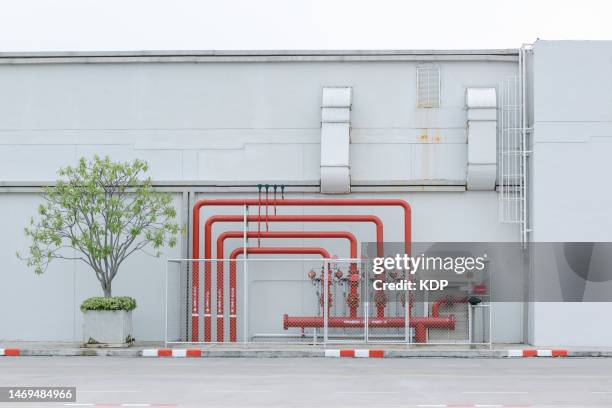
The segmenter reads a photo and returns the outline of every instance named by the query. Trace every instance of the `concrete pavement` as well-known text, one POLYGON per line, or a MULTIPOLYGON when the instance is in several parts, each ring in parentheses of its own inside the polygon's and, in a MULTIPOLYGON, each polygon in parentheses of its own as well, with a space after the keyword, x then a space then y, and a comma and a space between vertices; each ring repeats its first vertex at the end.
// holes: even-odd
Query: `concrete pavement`
MULTIPOLYGON (((498 407, 612 407, 612 359, 379 359, 214 359, 151 359, 76 357, 22 357, 0 359, 0 386, 77 386, 77 407, 114 406, 135 407, 158 406, 173 407, 352 407, 398 407, 438 408, 455 406, 498 407)), ((19 403, 20 407, 63 405, 59 404, 29 404, 19 403)))

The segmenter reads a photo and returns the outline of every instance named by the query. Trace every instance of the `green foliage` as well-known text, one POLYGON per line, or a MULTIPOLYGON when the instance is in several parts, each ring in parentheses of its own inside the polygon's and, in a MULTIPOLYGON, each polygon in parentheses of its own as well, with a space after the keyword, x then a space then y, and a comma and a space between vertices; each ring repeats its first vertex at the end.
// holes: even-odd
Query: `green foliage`
POLYGON ((32 219, 24 232, 31 241, 28 257, 21 257, 38 274, 42 274, 52 259, 76 259, 84 262, 92 268, 101 284, 106 297, 111 297, 111 283, 123 261, 133 253, 151 248, 158 257, 162 248, 176 246, 178 226, 175 222, 176 213, 169 194, 155 191, 150 178, 143 178, 148 169, 147 163, 139 160, 124 163, 111 161, 108 157, 102 158, 95 156, 92 160, 80 159, 77 167, 66 167, 59 170, 59 178, 54 186, 45 188, 43 196, 45 202, 38 207, 39 220, 32 219))
POLYGON ((94 310, 101 310, 116 311, 121 310, 130 311, 135 309, 137 305, 135 299, 130 297, 92 297, 87 299, 80 305, 81 311, 94 310))

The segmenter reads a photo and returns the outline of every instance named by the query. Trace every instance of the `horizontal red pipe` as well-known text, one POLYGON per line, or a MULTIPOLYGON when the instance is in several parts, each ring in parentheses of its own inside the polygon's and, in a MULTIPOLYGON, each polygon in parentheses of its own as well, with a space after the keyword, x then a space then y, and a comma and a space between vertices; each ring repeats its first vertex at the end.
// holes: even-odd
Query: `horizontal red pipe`
MULTIPOLYGON (((230 231, 220 234, 217 240, 217 342, 224 342, 224 336, 224 243, 226 239, 233 238, 243 238, 245 234, 244 231, 230 231)), ((350 246, 350 258, 357 259, 357 240, 353 233, 338 231, 280 231, 268 232, 248 231, 245 235, 249 238, 341 238, 349 240, 350 246)), ((236 307, 237 289, 236 268, 230 268, 230 341, 236 342, 236 307)), ((356 273, 356 263, 351 263, 351 273, 356 273)))
MULTIPOLYGON (((410 327, 415 327, 419 325, 423 325, 428 328, 439 328, 454 329, 455 325, 455 319, 453 315, 446 317, 410 317, 409 322, 410 327)), ((286 313, 283 318, 283 326, 285 330, 291 327, 308 328, 322 328, 324 325, 324 317, 312 317, 308 316, 296 317, 289 317, 286 313)), ((374 328, 404 328, 406 322, 405 317, 389 317, 381 318, 373 317, 368 319, 368 326, 374 328)), ((365 319, 361 317, 352 318, 348 317, 328 317, 328 327, 335 328, 356 328, 365 327, 365 319)))
MULTIPOLYGON (((400 206, 404 212, 404 233, 405 253, 410 255, 411 231, 411 207, 406 201, 399 199, 284 199, 280 200, 266 200, 263 204, 273 206, 393 206, 400 206)), ((196 202, 193 208, 193 224, 192 257, 196 259, 200 259, 200 209, 205 206, 260 206, 263 202, 259 199, 204 199, 196 202)), ((199 323, 198 319, 199 313, 199 264, 194 261, 192 271, 192 340, 197 341, 199 334, 199 323)), ((205 260, 204 314, 205 321, 204 332, 205 341, 210 341, 211 333, 211 291, 210 262, 205 260)), ((211 259, 211 249, 210 238, 205 243, 205 259, 211 259)))
MULTIPOLYGON (((264 201, 263 204, 273 206, 366 206, 370 207, 379 206, 398 206, 402 208, 404 213, 404 240, 406 253, 410 254, 411 232, 411 207, 405 200, 397 199, 284 199, 280 200, 272 200, 264 201)), ((204 199, 196 202, 193 209, 194 228, 193 231, 193 258, 199 258, 199 223, 200 209, 205 206, 250 206, 261 205, 262 201, 258 199, 204 199)))
MULTIPOLYGON (((377 252, 377 256, 383 256, 382 247, 384 240, 382 220, 378 217, 373 215, 268 215, 268 222, 370 222, 375 224, 376 230, 377 252)), ((242 215, 213 215, 206 220, 205 227, 205 242, 211 242, 212 230, 214 223, 219 222, 243 222, 245 217, 242 215)), ((265 221, 265 218, 254 215, 248 215, 245 220, 248 222, 265 221)), ((207 259, 212 258, 212 248, 210 251, 211 255, 207 259)))
POLYGON ((246 252, 248 254, 290 254, 294 255, 301 254, 312 254, 319 255, 325 259, 331 259, 329 252, 323 248, 319 247, 246 247, 248 248, 240 247, 232 251, 230 255, 230 262, 235 262, 238 256, 246 252))
MULTIPOLYGON (((455 329, 455 319, 453 314, 447 317, 410 317, 409 322, 409 326, 415 328, 415 341, 418 343, 425 343, 427 339, 427 329, 455 329)), ((290 317, 285 314, 283 320, 283 324, 284 328, 295 327, 303 328, 308 327, 315 328, 322 328, 324 325, 324 317, 290 317)), ((345 317, 328 317, 328 327, 333 328, 361 328, 365 327, 365 319, 362 317, 353 318, 345 317)), ((368 326, 372 328, 400 328, 405 327, 405 317, 394 317, 378 318, 368 318, 368 326)))

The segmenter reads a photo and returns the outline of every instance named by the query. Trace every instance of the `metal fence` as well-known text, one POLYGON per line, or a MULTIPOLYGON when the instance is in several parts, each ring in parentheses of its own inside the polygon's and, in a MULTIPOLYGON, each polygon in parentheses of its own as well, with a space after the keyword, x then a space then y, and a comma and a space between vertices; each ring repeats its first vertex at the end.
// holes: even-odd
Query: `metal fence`
MULTIPOLYGON (((269 343, 322 345, 340 343, 380 343, 405 345, 410 347, 450 345, 491 347, 491 300, 489 295, 479 296, 478 303, 472 302, 466 291, 465 281, 457 284, 440 296, 432 292, 416 295, 409 290, 377 291, 373 287, 374 275, 369 272, 370 264, 359 259, 239 257, 228 259, 172 259, 167 262, 165 293, 165 340, 168 345, 184 343, 195 344, 241 344, 245 345, 269 343)), ((399 282, 407 277, 396 271, 389 271, 381 278, 387 282, 399 282)))

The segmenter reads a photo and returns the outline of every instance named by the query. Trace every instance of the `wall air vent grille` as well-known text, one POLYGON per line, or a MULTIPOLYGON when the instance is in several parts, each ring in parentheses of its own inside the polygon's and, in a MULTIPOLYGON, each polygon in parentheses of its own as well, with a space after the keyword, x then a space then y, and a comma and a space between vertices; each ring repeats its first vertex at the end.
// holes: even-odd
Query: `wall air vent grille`
POLYGON ((440 67, 432 64, 425 64, 417 66, 417 108, 440 108, 440 67))

